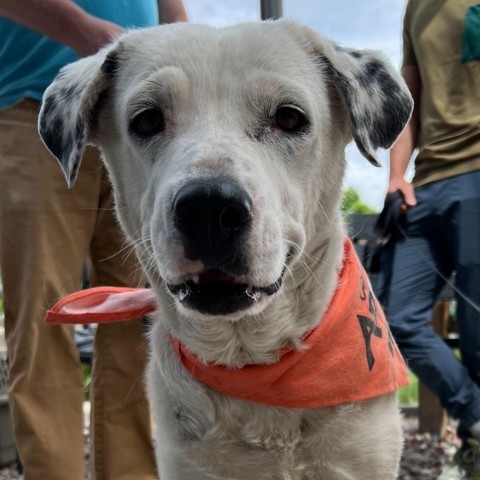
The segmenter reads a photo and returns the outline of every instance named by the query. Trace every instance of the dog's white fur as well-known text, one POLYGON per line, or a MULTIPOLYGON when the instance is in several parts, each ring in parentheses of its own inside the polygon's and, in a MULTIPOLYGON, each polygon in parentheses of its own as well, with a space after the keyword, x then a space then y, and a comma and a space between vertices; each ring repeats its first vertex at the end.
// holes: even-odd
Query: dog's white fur
POLYGON ((333 294, 342 258, 344 231, 338 205, 345 165, 344 150, 352 136, 368 160, 374 162, 377 147, 388 148, 405 126, 411 111, 411 100, 399 75, 376 53, 348 50, 335 46, 306 27, 286 21, 218 28, 194 25, 172 25, 130 32, 97 54, 65 67, 45 95, 39 127, 44 141, 60 161, 68 181, 73 183, 86 142, 99 144, 113 184, 118 217, 129 241, 134 245, 147 276, 157 296, 160 310, 150 337, 152 355, 148 372, 148 389, 156 423, 156 447, 161 480, 275 480, 376 480, 388 480, 396 477, 402 442, 396 399, 393 393, 366 401, 318 409, 275 408, 225 396, 197 382, 183 367, 168 342, 168 333, 181 340, 200 360, 233 367, 276 362, 281 348, 287 345, 300 348, 300 337, 319 323, 333 294), (202 261, 187 259, 172 214, 172 202, 179 189, 193 179, 227 177, 242 186, 252 200, 252 225, 245 243, 250 268, 236 280, 243 284, 265 286, 277 281, 286 265, 285 279, 280 291, 255 303, 251 308, 226 315, 207 315, 186 307, 164 285, 178 284, 202 271, 202 261), (141 142, 127 127, 138 110, 151 106, 162 109, 166 130, 141 142), (272 117, 281 105, 298 105, 309 120, 308 130, 291 136, 272 126, 272 117))

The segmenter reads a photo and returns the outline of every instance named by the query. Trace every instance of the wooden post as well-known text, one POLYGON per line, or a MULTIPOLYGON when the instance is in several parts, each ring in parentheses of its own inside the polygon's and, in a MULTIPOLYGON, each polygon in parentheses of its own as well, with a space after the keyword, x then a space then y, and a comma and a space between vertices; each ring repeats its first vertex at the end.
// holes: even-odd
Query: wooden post
MULTIPOLYGON (((447 415, 436 396, 428 390, 425 386, 420 383, 419 388, 419 429, 420 433, 429 433, 437 435, 443 434, 447 425, 448 419, 447 415)), ((432 317, 432 327, 435 332, 443 338, 447 338, 448 332, 449 310, 449 301, 441 300, 436 303, 432 317)))

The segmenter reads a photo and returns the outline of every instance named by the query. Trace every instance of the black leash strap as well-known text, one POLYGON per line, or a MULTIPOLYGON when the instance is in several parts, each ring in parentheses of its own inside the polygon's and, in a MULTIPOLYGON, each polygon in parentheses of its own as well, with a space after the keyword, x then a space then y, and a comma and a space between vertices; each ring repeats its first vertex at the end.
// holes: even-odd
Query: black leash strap
MULTIPOLYGON (((398 190, 386 196, 384 207, 378 218, 375 228, 379 236, 379 244, 387 242, 396 229, 405 239, 409 238, 400 221, 401 214, 400 212, 403 201, 403 196, 398 190)), ((476 312, 480 313, 480 306, 478 305, 458 288, 454 285, 452 281, 441 272, 436 267, 422 252, 414 248, 415 253, 424 261, 431 270, 435 273, 456 293, 473 308, 476 312)))

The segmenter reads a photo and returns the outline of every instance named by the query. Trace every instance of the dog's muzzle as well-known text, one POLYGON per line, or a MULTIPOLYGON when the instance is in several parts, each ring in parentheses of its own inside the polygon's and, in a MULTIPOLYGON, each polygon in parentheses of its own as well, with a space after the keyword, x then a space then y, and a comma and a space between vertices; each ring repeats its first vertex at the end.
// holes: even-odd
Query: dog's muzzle
POLYGON ((252 226, 252 200, 246 191, 232 179, 227 177, 218 177, 205 179, 196 179, 182 186, 176 194, 173 204, 173 214, 174 224, 180 235, 186 259, 194 261, 200 260, 204 266, 203 272, 178 285, 168 285, 170 292, 178 298, 182 305, 205 314, 218 315, 225 315, 250 308, 264 296, 273 294, 280 288, 283 275, 275 282, 268 286, 254 286, 238 282, 238 277, 249 273, 249 263, 247 253, 247 239, 252 226))

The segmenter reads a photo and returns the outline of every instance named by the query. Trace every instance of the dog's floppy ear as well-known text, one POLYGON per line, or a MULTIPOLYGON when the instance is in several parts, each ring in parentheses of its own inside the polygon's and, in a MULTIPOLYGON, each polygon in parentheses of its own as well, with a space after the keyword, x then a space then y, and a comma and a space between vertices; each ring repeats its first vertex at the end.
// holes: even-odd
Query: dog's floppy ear
POLYGON ((322 43, 322 51, 316 53, 343 100, 349 113, 353 137, 361 153, 374 165, 379 166, 376 156, 376 151, 379 147, 386 148, 391 147, 409 121, 413 108, 413 101, 409 91, 404 81, 398 72, 378 52, 346 49, 327 43, 322 43))
POLYGON ((109 45, 96 54, 77 61, 61 69, 54 81, 47 89, 44 94, 38 124, 40 136, 47 147, 60 163, 69 187, 73 184, 76 179, 82 155, 88 142, 91 138, 94 121, 95 108, 102 93, 106 91, 109 79, 116 64, 116 51, 109 45))

